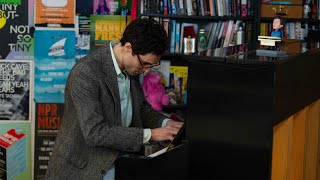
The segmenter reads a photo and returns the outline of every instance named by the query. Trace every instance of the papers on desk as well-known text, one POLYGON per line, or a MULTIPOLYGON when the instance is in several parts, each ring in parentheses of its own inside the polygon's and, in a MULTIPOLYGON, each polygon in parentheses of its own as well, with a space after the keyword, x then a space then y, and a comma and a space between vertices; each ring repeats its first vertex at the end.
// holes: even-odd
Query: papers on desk
POLYGON ((281 38, 277 37, 267 36, 258 36, 258 40, 260 41, 260 45, 269 46, 275 46, 276 44, 276 42, 281 42, 281 38))
POLYGON ((150 157, 155 157, 160 155, 166 152, 168 148, 167 146, 166 148, 164 148, 156 152, 149 155, 147 156, 150 157))

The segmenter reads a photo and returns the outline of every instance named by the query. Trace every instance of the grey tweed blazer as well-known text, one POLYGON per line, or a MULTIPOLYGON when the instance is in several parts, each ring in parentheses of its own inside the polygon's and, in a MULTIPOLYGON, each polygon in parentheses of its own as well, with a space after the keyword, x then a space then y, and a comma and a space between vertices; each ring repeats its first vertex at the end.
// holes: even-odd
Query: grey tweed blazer
POLYGON ((113 63, 109 46, 104 46, 83 58, 75 65, 69 75, 65 91, 65 107, 62 122, 48 167, 46 178, 51 180, 55 179, 59 180, 70 179, 74 180, 87 179, 93 180, 103 178, 105 171, 112 165, 120 151, 133 152, 140 150, 143 139, 143 128, 153 128, 160 127, 162 122, 165 117, 154 111, 152 109, 145 100, 142 89, 137 77, 130 76, 131 82, 131 91, 133 106, 133 117, 131 126, 128 128, 121 126, 121 115, 120 100, 116 74, 113 63))

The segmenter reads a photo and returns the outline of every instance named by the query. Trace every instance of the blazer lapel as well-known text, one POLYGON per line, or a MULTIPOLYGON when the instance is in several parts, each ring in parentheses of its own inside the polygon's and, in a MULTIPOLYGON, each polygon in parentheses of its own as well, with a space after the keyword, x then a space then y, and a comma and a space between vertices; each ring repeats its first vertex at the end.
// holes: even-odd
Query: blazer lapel
POLYGON ((105 81, 112 95, 114 101, 115 107, 114 106, 115 111, 115 115, 121 119, 121 115, 120 98, 119 91, 116 74, 113 63, 109 45, 107 45, 106 47, 105 45, 101 58, 103 67, 103 71, 105 75, 104 81, 105 81))
POLYGON ((134 127, 142 127, 142 123, 140 118, 140 112, 138 106, 139 108, 138 101, 139 96, 138 91, 136 84, 137 82, 136 77, 129 76, 130 78, 130 85, 132 101, 132 121, 131 126, 134 127))

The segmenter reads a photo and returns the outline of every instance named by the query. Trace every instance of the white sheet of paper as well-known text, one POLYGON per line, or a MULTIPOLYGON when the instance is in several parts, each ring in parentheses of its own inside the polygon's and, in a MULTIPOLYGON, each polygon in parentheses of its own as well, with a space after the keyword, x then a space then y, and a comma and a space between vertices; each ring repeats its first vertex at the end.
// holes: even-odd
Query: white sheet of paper
POLYGON ((167 151, 168 147, 167 147, 165 148, 164 148, 152 154, 148 155, 148 157, 155 157, 164 153, 167 151))

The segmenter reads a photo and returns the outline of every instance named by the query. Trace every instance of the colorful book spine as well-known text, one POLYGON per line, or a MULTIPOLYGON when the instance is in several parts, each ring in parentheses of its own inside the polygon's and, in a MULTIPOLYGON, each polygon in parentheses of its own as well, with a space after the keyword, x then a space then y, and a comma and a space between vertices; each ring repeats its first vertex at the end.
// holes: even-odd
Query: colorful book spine
POLYGON ((175 31, 176 29, 175 40, 175 53, 181 53, 180 50, 180 35, 181 37, 180 32, 180 24, 181 24, 180 22, 176 22, 176 27, 175 31))

